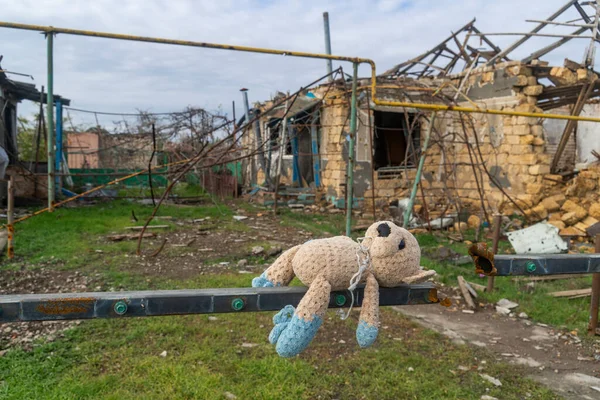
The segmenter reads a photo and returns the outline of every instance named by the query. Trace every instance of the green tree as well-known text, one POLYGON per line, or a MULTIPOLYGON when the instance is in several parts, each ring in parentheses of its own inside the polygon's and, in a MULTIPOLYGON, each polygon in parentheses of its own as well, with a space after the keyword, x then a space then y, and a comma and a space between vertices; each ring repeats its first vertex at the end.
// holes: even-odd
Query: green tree
MULTIPOLYGON (((20 161, 35 161, 36 159, 35 153, 38 128, 37 121, 39 120, 37 114, 34 117, 34 122, 24 117, 19 117, 18 120, 17 141, 19 156, 20 161)), ((42 162, 47 160, 47 156, 46 143, 43 132, 40 132, 41 134, 39 141, 38 161, 42 162)))

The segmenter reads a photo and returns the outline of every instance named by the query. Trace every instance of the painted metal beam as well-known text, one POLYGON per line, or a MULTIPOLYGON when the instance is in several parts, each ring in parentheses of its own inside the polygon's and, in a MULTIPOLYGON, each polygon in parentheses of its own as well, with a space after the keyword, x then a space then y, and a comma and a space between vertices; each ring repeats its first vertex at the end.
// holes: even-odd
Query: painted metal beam
POLYGON ((51 213, 53 211, 55 195, 54 168, 55 147, 54 136, 54 106, 53 83, 54 79, 53 66, 53 40, 54 34, 50 32, 46 34, 47 46, 47 145, 48 189, 47 193, 48 201, 48 208, 51 213))
MULTIPOLYGON (((147 291, 43 294, 17 295, 0 295, 0 322, 64 320, 160 316, 173 315, 243 312, 277 311, 287 305, 296 306, 307 291, 307 287, 278 287, 274 288, 238 288, 216 289, 147 291)), ((393 288, 380 288, 380 306, 401 305, 429 304, 438 302, 437 291, 433 284, 405 285, 393 288)), ((351 297, 347 291, 331 292, 329 307, 334 308, 350 307, 351 297)), ((363 299, 363 288, 357 288, 354 298, 354 307, 361 307, 363 299)))
POLYGON ((25 30, 93 37, 164 44, 237 51, 305 58, 337 60, 369 65, 371 69, 371 98, 374 104, 379 106, 400 107, 428 110, 461 112, 525 117, 596 122, 600 122, 600 118, 590 117, 580 117, 568 115, 523 112, 504 110, 498 110, 430 104, 389 101, 382 100, 377 98, 377 77, 375 61, 366 58, 342 56, 285 50, 232 45, 169 39, 129 35, 46 26, 6 22, 0 21, 0 27, 25 30))
POLYGON ((56 98, 55 102, 56 112, 56 143, 55 166, 55 177, 56 191, 60 192, 62 186, 61 183, 62 163, 63 157, 63 110, 62 99, 56 98))
POLYGON ((530 276, 549 275, 572 274, 585 274, 600 273, 600 254, 580 254, 518 255, 494 255, 492 251, 482 246, 475 245, 468 251, 474 260, 476 273, 481 273, 488 276, 530 276))
POLYGON ((352 209, 354 201, 354 192, 353 188, 354 182, 354 170, 356 154, 355 153, 355 144, 357 128, 357 91, 358 69, 358 63, 353 63, 353 73, 351 98, 350 121, 350 131, 348 135, 349 142, 348 147, 347 177, 346 186, 346 236, 351 236, 352 213, 352 209))

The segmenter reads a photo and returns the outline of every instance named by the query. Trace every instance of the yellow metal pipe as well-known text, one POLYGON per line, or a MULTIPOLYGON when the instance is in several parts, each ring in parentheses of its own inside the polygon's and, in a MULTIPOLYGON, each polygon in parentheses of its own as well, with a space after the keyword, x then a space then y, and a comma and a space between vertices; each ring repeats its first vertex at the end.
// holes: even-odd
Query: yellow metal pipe
POLYGON ((26 24, 5 22, 0 22, 0 27, 25 30, 38 31, 49 33, 58 33, 74 35, 133 41, 164 44, 217 49, 268 54, 308 58, 325 59, 362 63, 368 62, 371 60, 354 57, 349 57, 315 53, 293 51, 262 48, 243 46, 181 40, 111 33, 64 28, 48 26, 26 24))
POLYGON ((600 122, 599 118, 540 113, 532 113, 513 111, 474 108, 454 106, 403 102, 381 100, 377 98, 377 85, 376 66, 374 61, 366 58, 339 56, 325 54, 293 51, 211 43, 148 37, 64 28, 36 25, 4 22, 0 21, 0 27, 25 30, 38 31, 49 33, 57 33, 113 39, 186 46, 257 53, 279 55, 295 57, 336 60, 362 64, 369 64, 371 68, 371 98, 374 104, 380 106, 414 108, 435 111, 448 111, 512 116, 593 122, 600 122))

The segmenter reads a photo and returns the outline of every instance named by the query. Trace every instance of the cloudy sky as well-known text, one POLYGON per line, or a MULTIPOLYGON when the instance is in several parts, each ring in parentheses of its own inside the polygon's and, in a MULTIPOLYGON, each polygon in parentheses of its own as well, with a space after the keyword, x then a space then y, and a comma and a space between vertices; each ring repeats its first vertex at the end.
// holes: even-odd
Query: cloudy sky
MULTIPOLYGON (((533 27, 524 19, 545 19, 567 0, 284 0, 26 0, 0 0, 1 17, 4 21, 189 40, 316 52, 323 52, 322 12, 329 11, 333 54, 373 58, 381 72, 432 47, 473 18, 477 18, 476 26, 483 32, 522 32, 533 27)), ((295 90, 325 73, 325 61, 83 37, 60 35, 55 40, 55 92, 72 99, 72 107, 103 111, 129 113, 138 109, 156 112, 177 111, 189 105, 230 112, 233 99, 241 113, 240 88, 249 88, 250 101, 268 98, 277 91, 295 90)), ((0 28, 4 69, 33 75, 36 85, 46 85, 46 46, 41 33, 0 28)), ((546 57, 550 61, 560 65, 565 56, 580 62, 588 40, 577 40, 546 57)), ((523 57, 539 47, 543 39, 538 39, 512 55, 523 57)), ((513 36, 492 38, 502 47, 517 39, 513 36)), ((71 112, 76 122, 89 122, 90 116, 71 112)), ((33 113, 35 106, 23 104, 21 114, 33 113)), ((351 71, 351 64, 342 64, 347 73, 351 71)), ((577 18, 570 13, 563 20, 577 18)), ((368 70, 360 69, 361 75, 368 75, 368 70)))

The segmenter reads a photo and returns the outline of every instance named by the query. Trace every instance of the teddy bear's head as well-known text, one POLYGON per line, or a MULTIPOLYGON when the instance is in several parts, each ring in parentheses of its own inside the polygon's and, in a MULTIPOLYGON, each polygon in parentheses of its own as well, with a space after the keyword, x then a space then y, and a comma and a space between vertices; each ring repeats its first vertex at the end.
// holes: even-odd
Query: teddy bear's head
POLYGON ((413 275, 420 269, 420 258, 421 254, 420 247, 416 239, 411 233, 389 221, 383 221, 375 223, 368 228, 363 245, 369 249, 371 260, 373 274, 381 286, 388 287, 392 287, 400 285, 403 279, 413 275))

